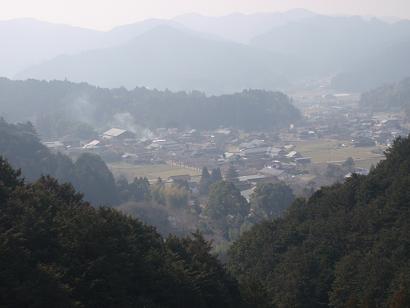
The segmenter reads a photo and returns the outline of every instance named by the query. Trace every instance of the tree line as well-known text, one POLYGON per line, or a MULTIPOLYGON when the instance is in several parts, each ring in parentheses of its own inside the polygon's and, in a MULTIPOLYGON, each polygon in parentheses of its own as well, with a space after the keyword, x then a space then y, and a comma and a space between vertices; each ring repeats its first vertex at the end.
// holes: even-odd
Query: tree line
POLYGON ((190 93, 152 90, 145 88, 136 88, 129 91, 124 88, 112 89, 99 88, 83 83, 73 83, 66 81, 39 81, 35 80, 15 81, 0 77, 0 106, 2 111, 0 115, 13 122, 32 120, 41 135, 51 137, 71 135, 82 138, 91 138, 95 133, 93 129, 106 129, 107 123, 121 124, 125 126, 157 128, 162 127, 213 129, 223 126, 249 130, 282 128, 301 120, 302 116, 299 110, 293 106, 291 98, 280 92, 272 92, 260 90, 246 90, 240 93, 218 96, 207 96, 203 93, 195 91, 190 93))

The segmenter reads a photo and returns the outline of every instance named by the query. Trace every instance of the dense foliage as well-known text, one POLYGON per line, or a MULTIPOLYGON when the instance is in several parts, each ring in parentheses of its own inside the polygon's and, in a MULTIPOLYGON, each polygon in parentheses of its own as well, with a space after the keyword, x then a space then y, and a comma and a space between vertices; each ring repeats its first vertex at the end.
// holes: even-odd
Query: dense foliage
POLYGON ((85 195, 85 199, 97 205, 112 205, 118 203, 118 195, 116 185, 112 174, 100 157, 86 153, 82 154, 74 163, 69 157, 59 153, 55 154, 40 142, 34 129, 30 123, 22 124, 9 124, 0 118, 0 155, 8 159, 13 167, 21 169, 24 178, 29 181, 33 181, 44 175, 50 175, 57 178, 61 183, 72 183, 74 187, 85 195))
POLYGON ((232 240, 238 237, 240 228, 244 222, 249 213, 249 204, 232 182, 221 181, 212 185, 209 194, 209 199, 207 204, 206 213, 216 227, 222 231, 225 238, 232 240))
POLYGON ((224 270, 221 264, 210 252, 211 246, 197 233, 182 239, 171 237, 165 240, 152 228, 109 208, 95 208, 83 201, 81 195, 75 192, 72 186, 68 184, 60 185, 54 178, 44 177, 31 184, 25 184, 7 162, 0 158, 0 306, 5 307, 240 307, 239 293, 235 282, 224 270))
POLYGON ((202 195, 207 195, 212 184, 222 181, 222 176, 220 168, 216 168, 211 171, 211 173, 210 174, 206 166, 202 170, 201 176, 199 184, 199 193, 202 195))
POLYGON ((250 204, 255 221, 268 220, 282 216, 283 212, 293 203, 295 197, 291 188, 281 181, 280 183, 276 183, 258 184, 255 189, 251 196, 250 204))
POLYGON ((318 307, 322 306, 343 307, 408 307, 410 303, 410 210, 410 196, 408 188, 410 184, 410 139, 398 138, 386 154, 387 159, 381 163, 366 176, 355 175, 349 179, 345 183, 323 188, 315 193, 309 200, 296 200, 283 218, 265 222, 255 226, 234 243, 229 253, 229 267, 241 284, 243 292, 249 304, 260 307, 318 307))
POLYGON ((204 93, 196 92, 189 93, 151 90, 144 88, 136 88, 130 92, 123 88, 110 90, 95 87, 85 84, 77 84, 64 81, 53 81, 49 82, 32 80, 22 81, 13 81, 2 78, 0 82, 0 106, 4 117, 10 121, 21 121, 34 120, 37 127, 41 128, 40 134, 51 135, 59 133, 59 135, 74 134, 78 136, 91 136, 93 132, 85 123, 95 128, 107 128, 106 125, 119 125, 125 128, 141 126, 154 128, 161 127, 184 127, 211 129, 222 126, 246 129, 264 129, 281 128, 301 119, 301 114, 292 104, 290 98, 279 92, 270 92, 259 90, 247 90, 237 94, 207 97, 204 93))

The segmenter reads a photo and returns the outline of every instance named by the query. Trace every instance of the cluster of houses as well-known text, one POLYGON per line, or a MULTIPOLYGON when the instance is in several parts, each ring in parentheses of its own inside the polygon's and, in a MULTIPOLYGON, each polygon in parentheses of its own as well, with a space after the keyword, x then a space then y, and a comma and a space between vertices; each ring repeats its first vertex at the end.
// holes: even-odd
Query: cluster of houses
MULTIPOLYGON (((279 180, 283 180, 297 173, 298 168, 310 164, 311 160, 295 150, 294 146, 281 141, 275 133, 250 133, 229 129, 218 129, 211 131, 200 131, 192 129, 187 130, 175 129, 156 129, 151 138, 141 138, 137 134, 121 128, 111 128, 105 131, 97 138, 85 141, 76 147, 65 148, 69 155, 74 156, 79 153, 90 152, 100 155, 107 162, 124 162, 130 164, 164 164, 175 165, 200 170, 206 165, 209 169, 220 168, 223 174, 232 164, 239 173, 238 185, 245 190, 250 189, 260 182, 273 182, 279 180)), ((56 150, 64 148, 64 144, 60 142, 55 142, 56 150)), ((189 177, 190 181, 197 181, 200 179, 189 177)), ((53 146, 48 142, 49 147, 53 146)))
MULTIPOLYGON (((266 182, 285 181, 289 182, 299 175, 307 173, 312 159, 297 151, 293 143, 300 141, 312 141, 323 138, 348 141, 352 145, 358 147, 365 147, 377 145, 389 145, 398 135, 407 135, 409 131, 406 123, 400 115, 391 115, 364 113, 355 105, 346 103, 342 104, 332 98, 320 106, 310 105, 305 111, 306 121, 280 131, 246 132, 228 128, 221 128, 210 131, 193 129, 159 128, 153 131, 149 137, 141 137, 141 135, 119 127, 113 127, 103 132, 95 139, 82 141, 76 146, 68 146, 59 140, 45 143, 48 147, 73 154, 84 152, 92 152, 98 154, 107 162, 124 162, 130 164, 165 164, 176 165, 201 170, 205 165, 210 169, 219 168, 224 172, 233 165, 239 174, 238 185, 247 198, 257 183, 266 182)), ((187 176, 190 181, 198 181, 198 178, 187 176)), ((365 174, 368 170, 358 170, 357 173, 365 174)))
POLYGON ((323 99, 320 103, 310 106, 307 110, 306 115, 308 120, 306 126, 298 128, 298 133, 301 138, 321 138, 351 140, 352 144, 357 147, 365 147, 377 145, 389 146, 396 137, 401 136, 407 136, 410 131, 408 122, 405 115, 398 113, 375 113, 368 111, 364 111, 362 107, 356 103, 351 103, 344 101, 323 99))

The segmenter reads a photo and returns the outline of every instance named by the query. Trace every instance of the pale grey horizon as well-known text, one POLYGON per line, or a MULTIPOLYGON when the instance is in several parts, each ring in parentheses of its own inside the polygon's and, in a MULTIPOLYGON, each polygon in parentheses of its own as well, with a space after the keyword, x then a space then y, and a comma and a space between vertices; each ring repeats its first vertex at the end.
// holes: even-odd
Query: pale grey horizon
POLYGON ((211 16, 220 16, 235 13, 243 13, 247 14, 263 12, 281 12, 300 8, 327 15, 357 15, 387 17, 395 17, 405 19, 410 19, 410 0, 404 0, 205 0, 79 0, 0 0, 1 7, 0 14, 0 20, 6 20, 20 18, 33 18, 44 21, 101 30, 108 30, 116 26, 154 18, 170 19, 176 16, 189 13, 196 13, 211 16))

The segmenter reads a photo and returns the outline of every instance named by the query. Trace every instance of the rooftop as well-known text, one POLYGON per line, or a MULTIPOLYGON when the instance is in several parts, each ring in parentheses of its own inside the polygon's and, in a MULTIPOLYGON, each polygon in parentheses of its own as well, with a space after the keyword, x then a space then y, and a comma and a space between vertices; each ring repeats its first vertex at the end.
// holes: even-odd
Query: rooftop
POLYGON ((102 134, 105 136, 112 137, 117 137, 125 133, 127 131, 122 129, 116 128, 112 128, 102 134))

